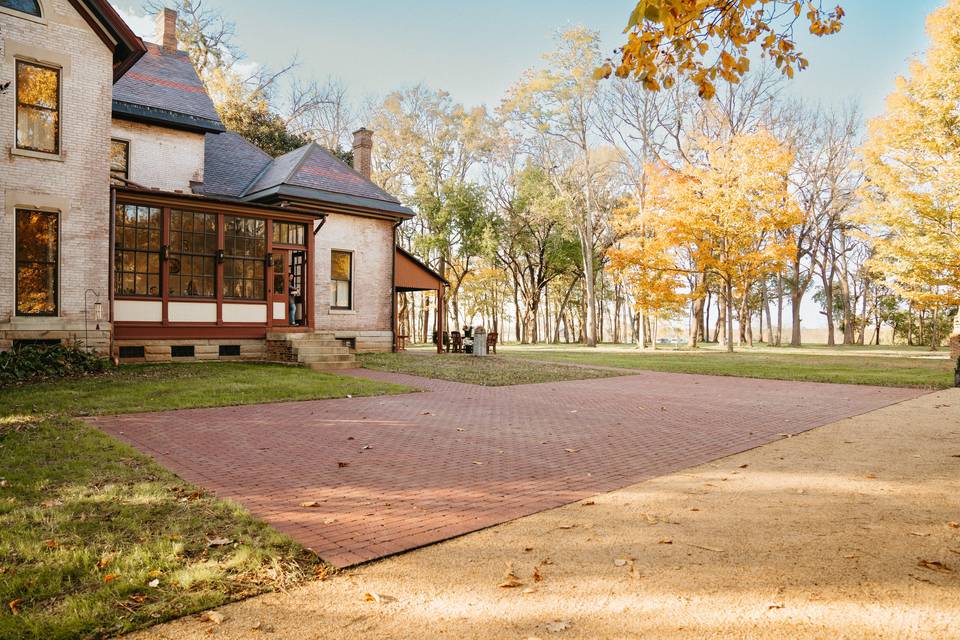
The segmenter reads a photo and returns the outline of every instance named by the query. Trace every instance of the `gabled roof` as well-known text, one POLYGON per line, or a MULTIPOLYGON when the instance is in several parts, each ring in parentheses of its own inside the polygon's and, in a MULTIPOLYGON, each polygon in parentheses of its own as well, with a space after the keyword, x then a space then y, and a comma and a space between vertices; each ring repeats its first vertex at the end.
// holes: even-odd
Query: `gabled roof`
POLYGON ((187 53, 167 50, 153 43, 146 43, 147 53, 114 85, 113 100, 113 109, 115 117, 140 121, 199 132, 221 132, 225 129, 216 110, 187 53))
POLYGON ((251 184, 273 162, 273 158, 240 135, 232 131, 219 134, 206 134, 205 152, 204 182, 198 191, 204 194, 240 198, 251 184))
POLYGON ((413 212, 400 204, 398 200, 316 143, 311 143, 273 160, 247 189, 243 197, 248 200, 263 200, 287 197, 318 202, 366 208, 401 217, 413 217, 413 212))
POLYGON ((107 0, 68 0, 74 8, 113 53, 113 79, 115 83, 146 51, 144 44, 133 32, 107 0))

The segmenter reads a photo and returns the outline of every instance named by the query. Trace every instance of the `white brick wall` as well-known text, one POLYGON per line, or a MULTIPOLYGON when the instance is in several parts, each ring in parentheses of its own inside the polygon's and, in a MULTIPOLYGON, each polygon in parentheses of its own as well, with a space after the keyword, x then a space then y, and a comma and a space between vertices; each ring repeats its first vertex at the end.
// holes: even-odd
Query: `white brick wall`
POLYGON ((84 290, 92 287, 106 304, 108 294, 109 160, 112 88, 112 54, 66 0, 43 0, 45 25, 0 12, 0 84, 15 80, 15 55, 27 55, 62 67, 61 158, 57 160, 31 158, 11 154, 15 144, 15 94, 13 87, 0 98, 0 336, 15 324, 18 331, 41 330, 83 331, 84 290), (60 319, 14 318, 15 281, 14 212, 16 205, 57 201, 61 208, 60 257, 60 319))
POLYGON ((191 181, 202 182, 204 159, 204 135, 121 120, 113 120, 111 137, 130 141, 129 162, 129 180, 141 186, 169 191, 182 191, 189 194, 191 181))
POLYGON ((355 332, 382 332, 391 330, 391 302, 393 255, 393 223, 388 221, 341 214, 330 214, 326 223, 316 236, 315 252, 316 304, 316 326, 319 331, 355 332), (354 255, 353 272, 353 309, 347 313, 330 309, 330 253, 332 249, 352 251, 354 255))

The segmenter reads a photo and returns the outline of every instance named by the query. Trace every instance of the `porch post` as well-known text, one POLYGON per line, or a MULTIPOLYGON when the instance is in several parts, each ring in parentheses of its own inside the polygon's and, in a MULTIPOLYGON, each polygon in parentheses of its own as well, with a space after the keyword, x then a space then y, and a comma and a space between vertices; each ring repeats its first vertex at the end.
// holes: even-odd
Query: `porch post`
POLYGON ((443 336, 445 312, 444 308, 445 302, 442 284, 437 290, 437 318, 436 322, 437 338, 437 350, 438 354, 443 354, 443 336))

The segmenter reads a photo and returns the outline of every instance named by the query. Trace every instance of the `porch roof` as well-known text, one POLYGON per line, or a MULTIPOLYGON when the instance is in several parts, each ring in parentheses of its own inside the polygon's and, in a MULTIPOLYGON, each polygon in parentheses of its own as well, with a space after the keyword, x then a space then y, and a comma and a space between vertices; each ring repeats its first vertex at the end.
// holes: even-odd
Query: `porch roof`
POLYGON ((396 246, 395 289, 399 292, 440 290, 444 287, 450 283, 438 273, 400 246, 396 246))

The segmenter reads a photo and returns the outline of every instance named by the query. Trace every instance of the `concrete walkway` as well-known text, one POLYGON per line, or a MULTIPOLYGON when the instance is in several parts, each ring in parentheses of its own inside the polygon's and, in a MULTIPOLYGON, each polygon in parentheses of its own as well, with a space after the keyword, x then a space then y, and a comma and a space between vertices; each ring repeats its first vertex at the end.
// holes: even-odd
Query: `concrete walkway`
POLYGON ((397 396, 288 403, 95 418, 89 422, 137 447, 185 479, 244 505, 255 515, 287 533, 334 565, 344 567, 401 552, 552 508, 749 449, 832 422, 915 397, 922 392, 911 390, 645 372, 617 378, 492 388, 372 372, 355 374, 425 388, 427 392, 397 396))

